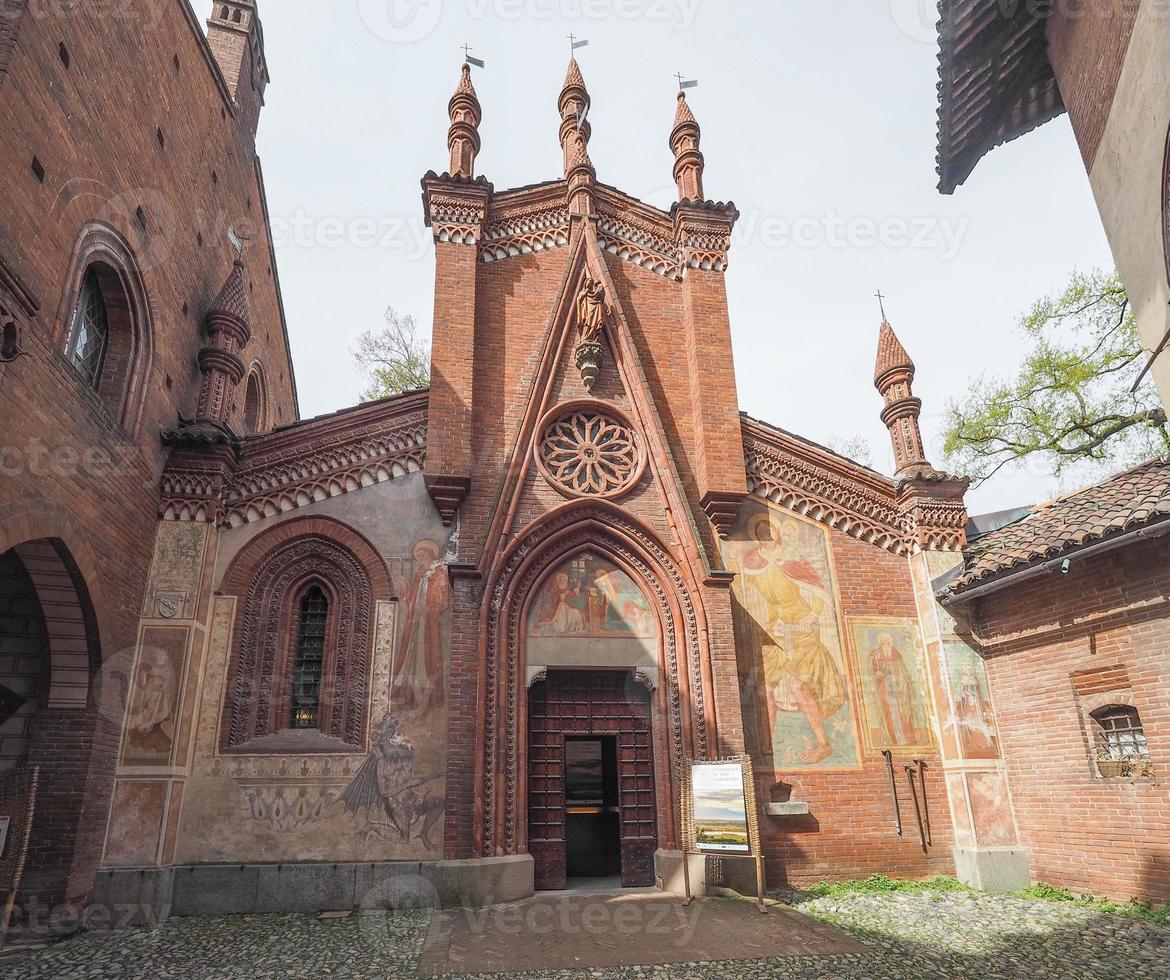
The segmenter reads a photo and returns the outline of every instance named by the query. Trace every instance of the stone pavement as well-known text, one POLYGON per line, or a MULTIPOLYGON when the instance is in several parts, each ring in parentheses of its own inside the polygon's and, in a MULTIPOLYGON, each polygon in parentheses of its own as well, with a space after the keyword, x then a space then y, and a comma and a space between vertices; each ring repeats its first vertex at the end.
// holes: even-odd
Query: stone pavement
POLYGON ((336 920, 297 915, 172 919, 155 931, 89 935, 0 960, 3 980, 413 980, 427 975, 501 980, 522 975, 534 980, 756 980, 756 978, 980 978, 980 980, 1165 980, 1170 977, 1170 928, 1077 906, 974 894, 859 894, 804 902, 796 899, 807 918, 787 908, 761 917, 750 903, 714 900, 697 904, 698 916, 678 917, 677 907, 655 896, 618 902, 607 896, 572 896, 558 919, 559 896, 548 897, 532 923, 525 917, 540 904, 514 906, 527 912, 479 914, 480 918, 418 911, 354 915, 336 920), (651 947, 660 950, 679 940, 695 959, 646 966, 651 947), (631 953, 642 965, 590 966, 631 953), (653 923, 647 912, 670 906, 676 911, 653 923), (699 962, 705 954, 731 955, 717 962, 699 962), (490 971, 528 965, 527 974, 490 971), (764 943, 784 947, 791 955, 770 953, 764 943), (525 950, 544 959, 539 964, 523 960, 525 950))
POLYGON ((839 930, 824 925, 781 905, 762 915, 752 902, 731 899, 699 901, 686 908, 676 899, 658 894, 609 895, 582 893, 543 894, 525 902, 481 912, 447 911, 433 917, 422 959, 422 976, 524 973, 536 969, 558 971, 859 953, 867 949, 839 930))

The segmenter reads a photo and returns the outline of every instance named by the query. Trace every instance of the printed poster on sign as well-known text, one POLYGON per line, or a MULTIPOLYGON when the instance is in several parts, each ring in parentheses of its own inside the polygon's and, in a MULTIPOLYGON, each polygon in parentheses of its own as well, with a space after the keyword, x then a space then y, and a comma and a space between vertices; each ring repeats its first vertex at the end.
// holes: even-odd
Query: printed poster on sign
POLYGON ((751 854, 743 767, 739 762, 692 765, 692 798, 694 837, 697 849, 701 852, 739 854, 751 854))

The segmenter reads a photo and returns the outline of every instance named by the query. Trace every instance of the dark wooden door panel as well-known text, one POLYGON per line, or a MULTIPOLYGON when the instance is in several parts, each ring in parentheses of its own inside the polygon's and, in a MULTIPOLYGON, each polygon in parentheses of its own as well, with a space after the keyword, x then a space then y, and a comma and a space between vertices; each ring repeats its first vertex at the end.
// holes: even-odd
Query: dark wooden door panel
POLYGON ((649 691, 625 672, 587 671, 550 671, 547 679, 534 685, 529 695, 529 741, 528 764, 529 815, 529 850, 536 862, 537 888, 543 890, 564 888, 566 883, 565 816, 565 736, 614 736, 617 740, 618 785, 623 886, 642 886, 654 883, 653 855, 657 848, 657 824, 649 691))

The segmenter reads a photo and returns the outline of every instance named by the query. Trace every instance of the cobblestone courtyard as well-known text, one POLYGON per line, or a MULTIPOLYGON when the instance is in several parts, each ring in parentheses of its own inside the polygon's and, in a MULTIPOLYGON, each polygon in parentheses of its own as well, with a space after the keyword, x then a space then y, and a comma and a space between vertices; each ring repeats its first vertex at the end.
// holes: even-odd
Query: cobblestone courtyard
MULTIPOLYGON (((780 908, 763 928, 803 930, 806 935, 794 938, 795 948, 819 948, 839 934, 844 948, 865 950, 826 955, 710 961, 710 938, 753 907, 728 900, 710 900, 670 914, 678 918, 656 926, 649 916, 629 915, 624 922, 595 910, 602 897, 581 903, 571 921, 554 913, 562 899, 537 900, 546 914, 528 920, 535 928, 520 928, 522 918, 483 912, 458 924, 465 934, 505 932, 517 956, 527 949, 537 958, 527 973, 495 973, 491 976, 610 978, 926 978, 1165 978, 1170 976, 1170 927, 1070 904, 968 894, 860 894, 797 902, 812 923, 780 908), (617 969, 548 969, 538 957, 551 948, 561 957, 581 951, 587 963, 598 948, 612 945, 613 929, 635 932, 634 945, 648 962, 661 944, 682 945, 684 955, 675 948, 670 965, 625 966, 617 969)), ((78 938, 0 960, 0 974, 8 980, 76 980, 94 978, 224 980, 263 978, 345 978, 375 980, 435 975, 447 948, 441 936, 454 920, 416 911, 329 919, 295 915, 171 920, 158 930, 78 938)), ((475 968, 491 969, 486 959, 475 968)))

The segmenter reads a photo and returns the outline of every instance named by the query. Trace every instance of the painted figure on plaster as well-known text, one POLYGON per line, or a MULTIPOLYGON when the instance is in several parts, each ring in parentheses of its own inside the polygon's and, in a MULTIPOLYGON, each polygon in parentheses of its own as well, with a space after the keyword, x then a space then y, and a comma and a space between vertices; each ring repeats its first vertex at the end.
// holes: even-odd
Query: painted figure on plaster
POLYGON ((950 641, 945 645, 954 709, 953 717, 950 722, 957 732, 964 759, 994 759, 1000 756, 998 737, 986 674, 985 664, 977 653, 961 641, 950 641))
POLYGON ((626 573, 604 559, 591 554, 583 554, 560 565, 547 580, 535 602, 528 634, 536 637, 585 638, 652 638, 657 635, 656 621, 640 588, 626 573))
POLYGON ((142 649, 134 680, 127 720, 124 760, 129 764, 161 764, 169 760, 175 729, 174 715, 178 690, 178 678, 166 651, 147 647, 142 649))
POLYGON ((441 775, 419 776, 415 775, 415 746, 399 730, 399 720, 389 713, 375 726, 367 759, 339 797, 347 813, 365 814, 368 825, 365 839, 377 838, 404 843, 416 839, 429 851, 439 848, 439 841, 431 837, 444 812, 445 800, 428 789, 421 795, 418 790, 441 779, 441 775))
POLYGON ((848 680, 842 648, 830 560, 824 533, 818 528, 768 512, 748 519, 747 540, 724 545, 729 569, 736 571, 737 639, 746 686, 745 713, 755 715, 758 749, 770 748, 776 767, 787 769, 853 767, 858 761, 852 718, 848 680))
POLYGON ((397 708, 423 710, 443 704, 445 697, 445 665, 443 628, 446 615, 451 606, 450 583, 439 545, 430 540, 421 540, 413 548, 414 571, 410 581, 400 570, 393 573, 395 587, 403 601, 401 637, 396 654, 391 684, 391 704, 397 708))
POLYGON ((886 749, 929 752, 933 749, 926 686, 925 661, 919 646, 916 624, 910 620, 884 619, 850 619, 850 632, 860 684, 859 690, 867 752, 874 754, 886 749))

